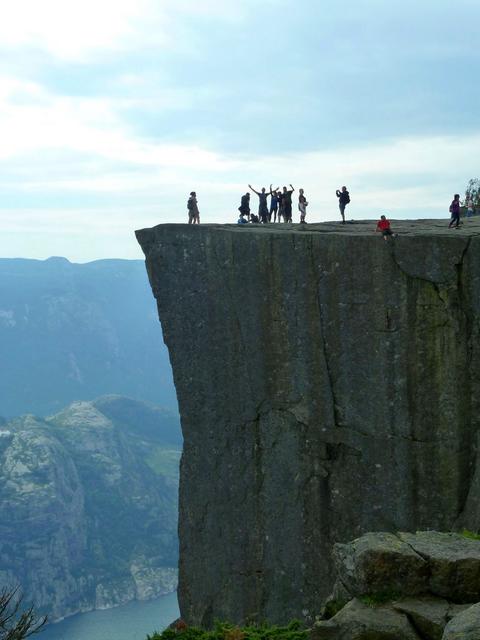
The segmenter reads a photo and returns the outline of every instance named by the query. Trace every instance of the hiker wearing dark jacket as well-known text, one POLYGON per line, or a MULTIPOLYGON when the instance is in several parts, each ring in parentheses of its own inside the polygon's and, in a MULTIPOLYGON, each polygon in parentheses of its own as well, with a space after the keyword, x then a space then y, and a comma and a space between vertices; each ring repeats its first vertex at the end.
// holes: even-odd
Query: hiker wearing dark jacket
POLYGON ((452 202, 449 208, 451 215, 451 219, 449 224, 449 228, 452 228, 453 225, 456 228, 458 228, 460 224, 460 194, 455 194, 452 202))
POLYGON ((282 202, 282 207, 284 222, 292 222, 292 194, 295 189, 290 183, 291 190, 287 190, 285 186, 283 187, 282 202))
POLYGON ((279 190, 277 190, 278 210, 278 214, 275 220, 275 218, 274 217, 274 222, 278 222, 280 223, 282 218, 284 214, 283 203, 283 193, 279 190))
POLYGON ((339 207, 342 218, 342 223, 345 224, 345 208, 348 203, 350 203, 350 198, 349 193, 346 187, 347 186, 343 186, 341 191, 337 189, 336 191, 336 195, 339 199, 339 207))
POLYGON ((241 203, 239 208, 238 209, 241 215, 243 215, 247 216, 247 220, 250 220, 250 195, 248 192, 242 196, 241 199, 241 203))
POLYGON ((272 189, 272 185, 270 185, 271 199, 270 204, 269 217, 268 219, 270 223, 272 219, 272 215, 273 213, 273 221, 276 222, 278 207, 279 209, 279 199, 278 188, 274 190, 272 189))
POLYGON ((200 216, 197 199, 196 193, 192 191, 189 198, 187 202, 188 216, 188 224, 200 224, 200 216))
POLYGON ((268 222, 268 205, 267 201, 268 195, 272 195, 272 190, 270 186, 270 192, 266 192, 265 186, 262 188, 261 192, 256 191, 249 183, 249 187, 259 198, 259 208, 258 213, 260 221, 264 224, 268 222))

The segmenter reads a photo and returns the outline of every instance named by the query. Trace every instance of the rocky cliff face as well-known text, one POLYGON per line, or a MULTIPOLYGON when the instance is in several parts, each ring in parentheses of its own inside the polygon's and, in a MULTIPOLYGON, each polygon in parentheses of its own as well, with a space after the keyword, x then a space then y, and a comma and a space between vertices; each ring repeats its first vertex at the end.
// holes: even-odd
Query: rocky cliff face
POLYGON ((189 622, 208 624, 215 618, 238 621, 253 618, 282 622, 292 617, 313 617, 333 585, 331 546, 369 531, 430 529, 449 530, 458 526, 480 527, 480 469, 477 464, 480 387, 480 226, 476 221, 460 230, 447 230, 445 220, 396 223, 400 235, 391 244, 372 232, 375 224, 256 227, 163 225, 138 232, 173 368, 185 439, 180 488, 180 603, 182 614, 189 622))
POLYGON ((175 416, 163 413, 160 409, 122 397, 107 397, 94 402, 77 402, 53 417, 43 420, 29 416, 16 419, 0 427, 0 585, 20 586, 26 602, 33 601, 37 610, 54 620, 77 612, 114 606, 136 599, 148 599, 174 590, 177 577, 177 477, 174 464, 179 460, 181 442, 175 416))

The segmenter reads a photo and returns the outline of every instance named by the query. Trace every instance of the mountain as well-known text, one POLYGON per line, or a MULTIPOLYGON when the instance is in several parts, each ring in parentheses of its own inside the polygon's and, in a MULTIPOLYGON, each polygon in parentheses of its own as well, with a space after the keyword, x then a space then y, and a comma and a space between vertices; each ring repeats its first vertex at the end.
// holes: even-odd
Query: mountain
POLYGON ((117 396, 109 396, 90 402, 75 402, 54 416, 43 419, 28 415, 13 419, 0 427, 0 585, 20 584, 26 601, 33 601, 39 613, 46 613, 54 620, 82 611, 110 607, 136 599, 148 599, 174 590, 177 577, 177 514, 178 468, 182 440, 177 416, 152 405, 117 396))
POLYGON ((10 417, 26 413, 47 415, 55 412, 74 400, 88 400, 106 394, 119 394, 156 403, 176 411, 177 407, 168 354, 161 337, 156 309, 142 261, 120 260, 102 260, 84 264, 74 264, 63 258, 51 258, 44 261, 20 259, 0 259, 0 415, 10 417))

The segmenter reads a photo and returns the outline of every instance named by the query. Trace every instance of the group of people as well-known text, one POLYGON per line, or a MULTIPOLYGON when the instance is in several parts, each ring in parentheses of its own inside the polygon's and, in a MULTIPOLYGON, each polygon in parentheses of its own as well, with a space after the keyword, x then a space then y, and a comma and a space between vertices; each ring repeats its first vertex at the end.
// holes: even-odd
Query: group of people
MULTIPOLYGON (((248 185, 250 190, 258 196, 259 200, 258 215, 250 211, 250 193, 248 192, 241 197, 241 202, 238 208, 240 213, 238 223, 243 224, 248 222, 264 224, 274 222, 292 222, 292 195, 295 190, 291 183, 289 190, 285 185, 281 192, 279 188, 273 189, 271 184, 268 193, 264 186, 260 192, 248 185), (270 206, 268 206, 268 197, 270 197, 270 206)), ((300 189, 298 206, 301 213, 300 222, 304 223, 308 204, 303 189, 300 189)))
MULTIPOLYGON (((262 224, 281 222, 292 223, 292 195, 295 189, 290 183, 290 190, 286 187, 273 189, 271 184, 268 192, 264 186, 259 192, 248 184, 250 190, 259 197, 258 215, 252 212, 250 208, 250 191, 241 196, 241 202, 238 208, 240 214, 237 224, 258 223, 262 224), (267 202, 270 196, 270 203, 267 202)), ((187 204, 189 224, 200 224, 200 216, 196 192, 191 191, 187 204)), ((345 223, 345 209, 350 200, 350 195, 345 185, 340 189, 336 190, 336 194, 339 200, 339 208, 343 223, 345 223)), ((300 223, 306 223, 306 218, 308 202, 303 189, 299 189, 298 204, 298 209, 300 213, 300 223)))
MULTIPOLYGON (((295 189, 291 183, 289 190, 285 185, 281 191, 279 188, 273 189, 271 184, 268 192, 264 186, 259 192, 249 184, 249 189, 258 196, 259 200, 258 215, 251 212, 250 205, 250 193, 248 192, 241 197, 241 202, 238 208, 240 213, 238 221, 238 224, 256 223, 264 223, 262 224, 281 222, 292 223, 292 195, 295 189), (270 197, 270 207, 268 204, 268 197, 270 197)), ((350 197, 347 189, 344 185, 341 190, 337 190, 336 194, 339 199, 339 207, 342 218, 342 222, 345 223, 345 207, 350 201, 350 197)), ((300 213, 300 223, 306 223, 306 218, 308 202, 303 189, 299 189, 298 204, 298 209, 300 213)))
MULTIPOLYGON (((280 222, 292 223, 292 195, 295 189, 290 183, 290 190, 285 185, 281 191, 278 187, 274 190, 271 184, 269 191, 264 187, 259 191, 248 185, 250 190, 258 196, 259 200, 258 215, 250 211, 250 191, 241 196, 241 202, 238 208, 240 213, 237 224, 260 223, 264 224, 280 222), (270 207, 267 201, 270 196, 270 207)), ((196 193, 192 191, 187 202, 188 224, 200 224, 200 215, 196 193)), ((451 216, 449 228, 458 228, 460 224, 460 194, 455 194, 449 209, 451 216)), ((342 223, 345 224, 345 208, 350 202, 350 195, 348 189, 344 186, 336 191, 342 223)), ((385 240, 395 236, 391 230, 390 223, 383 214, 377 224, 376 231, 381 232, 385 240)), ((306 223, 306 215, 308 203, 303 189, 299 189, 298 206, 300 214, 300 223, 306 223)), ((473 201, 466 202, 466 217, 473 216, 475 212, 473 201)))

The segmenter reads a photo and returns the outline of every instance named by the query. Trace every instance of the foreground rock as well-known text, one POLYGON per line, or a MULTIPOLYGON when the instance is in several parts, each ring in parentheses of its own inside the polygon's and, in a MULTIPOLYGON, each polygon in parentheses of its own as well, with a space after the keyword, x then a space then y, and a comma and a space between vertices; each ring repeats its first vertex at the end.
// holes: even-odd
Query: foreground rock
POLYGON ((446 627, 442 640, 478 640, 480 637, 480 602, 456 616, 446 627))
POLYGON ((348 544, 337 544, 334 548, 334 557, 338 577, 349 593, 355 596, 366 594, 378 595, 387 592, 405 596, 429 593, 459 603, 476 602, 480 600, 480 542, 458 534, 427 531, 413 534, 401 533, 396 535, 387 533, 369 533, 348 544))
POLYGON ((469 539, 457 534, 447 534, 429 531, 412 534, 369 533, 348 544, 335 544, 334 555, 337 572, 337 592, 342 594, 343 602, 331 598, 329 607, 335 606, 341 610, 330 619, 316 623, 312 631, 312 638, 319 640, 407 640, 413 638, 420 640, 478 640, 480 636, 480 604, 470 604, 480 600, 480 574, 478 570, 480 555, 480 541, 469 539))
MULTIPOLYGON (((480 467, 476 459, 480 418, 480 223, 476 219, 453 232, 444 220, 393 223, 399 236, 390 244, 374 233, 374 223, 247 227, 211 225, 164 225, 136 232, 143 249, 174 373, 185 440, 180 493, 180 614, 189 623, 210 625, 215 618, 241 622, 251 618, 283 623, 294 617, 312 620, 336 579, 330 551, 334 542, 351 540, 368 531, 453 530, 458 527, 480 529, 480 467)), ((404 568, 415 591, 422 579, 422 555, 417 553, 404 568)), ((437 593, 441 594, 442 572, 439 558, 437 593)))
POLYGON ((369 606, 356 599, 347 604, 332 620, 316 625, 312 631, 311 636, 312 640, 420 640, 418 635, 406 616, 389 607, 381 606, 377 608, 369 606))

